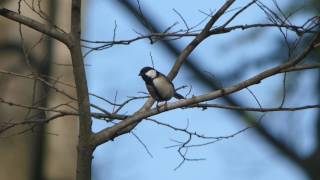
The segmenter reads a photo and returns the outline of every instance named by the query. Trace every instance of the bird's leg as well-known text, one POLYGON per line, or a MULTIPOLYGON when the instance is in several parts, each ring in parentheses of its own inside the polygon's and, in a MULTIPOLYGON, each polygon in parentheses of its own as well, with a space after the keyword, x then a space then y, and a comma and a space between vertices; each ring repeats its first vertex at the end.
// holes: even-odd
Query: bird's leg
POLYGON ((157 101, 156 104, 157 111, 160 111, 159 101, 157 101))
POLYGON ((167 109, 167 101, 165 101, 164 106, 165 109, 167 109))

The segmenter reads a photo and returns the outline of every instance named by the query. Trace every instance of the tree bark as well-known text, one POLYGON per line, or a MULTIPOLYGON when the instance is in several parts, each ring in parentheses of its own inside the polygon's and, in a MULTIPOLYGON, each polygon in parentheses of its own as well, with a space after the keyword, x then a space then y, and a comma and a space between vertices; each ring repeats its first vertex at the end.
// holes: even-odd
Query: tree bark
POLYGON ((71 43, 68 47, 70 49, 73 67, 73 71, 74 75, 77 92, 78 103, 79 113, 79 133, 77 163, 77 169, 76 180, 87 180, 91 179, 91 172, 92 154, 94 150, 94 147, 91 142, 92 135, 91 126, 92 123, 91 116, 89 98, 86 77, 85 69, 83 59, 81 48, 80 40, 81 34, 81 0, 72 0, 71 26, 71 43))

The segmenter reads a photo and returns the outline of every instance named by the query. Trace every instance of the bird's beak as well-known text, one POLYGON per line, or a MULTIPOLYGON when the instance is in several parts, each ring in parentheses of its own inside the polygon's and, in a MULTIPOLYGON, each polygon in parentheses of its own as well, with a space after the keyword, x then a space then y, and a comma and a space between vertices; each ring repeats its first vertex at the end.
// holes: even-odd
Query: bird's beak
POLYGON ((142 73, 141 72, 137 75, 142 76, 142 73))

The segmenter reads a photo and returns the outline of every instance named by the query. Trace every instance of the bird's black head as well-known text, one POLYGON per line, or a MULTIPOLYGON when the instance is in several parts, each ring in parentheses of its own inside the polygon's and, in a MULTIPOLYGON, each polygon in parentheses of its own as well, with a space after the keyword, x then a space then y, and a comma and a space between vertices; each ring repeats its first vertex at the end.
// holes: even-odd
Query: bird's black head
POLYGON ((158 72, 153 68, 149 67, 145 67, 141 69, 139 74, 147 84, 150 83, 151 83, 152 79, 156 78, 158 76, 158 72))
POLYGON ((148 71, 153 70, 155 69, 150 67, 149 67, 145 67, 141 69, 139 75, 140 76, 146 75, 148 71))

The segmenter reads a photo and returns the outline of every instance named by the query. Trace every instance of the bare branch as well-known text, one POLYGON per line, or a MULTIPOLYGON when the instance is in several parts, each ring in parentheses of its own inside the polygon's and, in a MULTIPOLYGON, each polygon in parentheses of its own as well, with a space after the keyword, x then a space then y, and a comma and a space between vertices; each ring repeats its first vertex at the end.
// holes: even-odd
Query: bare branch
POLYGON ((227 105, 217 104, 195 104, 197 105, 192 105, 189 107, 194 108, 192 107, 206 108, 218 108, 232 110, 244 111, 261 112, 266 112, 285 111, 296 111, 312 109, 320 109, 320 105, 318 104, 314 105, 310 105, 295 107, 281 107, 269 108, 257 107, 259 108, 251 107, 244 107, 227 105))
POLYGON ((52 108, 51 108, 36 106, 25 105, 13 102, 8 101, 1 98, 0 99, 0 103, 6 104, 10 106, 12 106, 28 109, 32 109, 44 111, 53 112, 61 113, 71 115, 76 115, 79 113, 75 112, 72 112, 60 110, 57 110, 56 107, 52 108))
POLYGON ((194 40, 188 45, 186 47, 181 53, 179 57, 177 59, 174 65, 168 75, 168 77, 170 80, 174 79, 183 63, 186 59, 197 46, 205 39, 210 35, 210 30, 213 25, 224 13, 235 1, 236 0, 227 0, 224 5, 214 14, 206 25, 202 30, 200 34, 196 36, 194 40))
POLYGON ((168 104, 166 106, 162 106, 158 108, 153 108, 155 109, 141 111, 127 118, 127 119, 112 127, 108 127, 94 135, 94 144, 97 145, 101 144, 120 135, 130 131, 132 129, 130 128, 125 131, 119 131, 128 127, 133 124, 138 122, 145 118, 167 111, 178 108, 180 108, 206 101, 215 99, 235 92, 255 84, 259 83, 264 79, 279 73, 284 70, 288 68, 292 67, 300 62, 313 50, 315 45, 319 41, 320 31, 304 50, 301 54, 294 58, 281 65, 275 67, 264 71, 253 77, 249 79, 239 83, 236 85, 218 90, 210 93, 198 96, 195 96, 191 98, 168 104))
POLYGON ((35 20, 19 14, 13 11, 9 10, 5 8, 0 8, 0 15, 17 22, 27 26, 37 31, 41 32, 58 40, 62 42, 67 45, 70 45, 70 39, 69 35, 63 32, 61 32, 55 28, 50 26, 50 25, 43 24, 35 20))
MULTIPOLYGON (((179 39, 183 37, 195 37, 201 34, 197 31, 192 31, 182 30, 184 31, 174 32, 151 33, 147 35, 142 35, 142 34, 137 37, 131 39, 110 41, 95 41, 83 39, 81 40, 83 43, 96 44, 101 44, 103 45, 93 46, 83 44, 82 47, 90 49, 85 55, 85 56, 89 53, 93 51, 98 51, 106 49, 114 46, 115 45, 129 45, 134 42, 145 39, 169 40, 179 39)), ((301 26, 285 24, 269 23, 262 23, 243 25, 238 25, 227 27, 223 27, 223 26, 211 29, 209 34, 212 35, 218 34, 222 34, 237 30, 246 30, 256 28, 285 28, 289 30, 294 32, 300 36, 307 33, 311 33, 313 34, 318 31, 312 30, 319 25, 319 21, 315 21, 316 17, 313 17, 312 28, 306 27, 303 25, 301 26)), ((307 20, 308 22, 311 20, 307 20)))
POLYGON ((184 24, 187 30, 187 33, 190 29, 186 21, 181 14, 182 13, 180 13, 175 9, 173 7, 173 11, 180 17, 184 24))
POLYGON ((177 152, 178 150, 178 153, 182 159, 175 169, 176 170, 180 167, 187 161, 195 161, 206 160, 203 158, 188 158, 187 155, 188 149, 194 147, 198 147, 208 145, 226 139, 232 138, 242 133, 251 128, 252 127, 247 127, 230 135, 224 136, 219 136, 213 137, 197 134, 199 133, 188 131, 186 126, 186 128, 178 128, 173 126, 169 124, 163 123, 153 119, 147 118, 146 120, 153 122, 157 124, 171 129, 175 131, 181 132, 187 135, 187 139, 181 142, 182 141, 172 140, 177 144, 165 147, 167 148, 171 148, 178 147, 177 152), (208 140, 207 142, 203 143, 195 144, 191 144, 191 141, 193 137, 195 137, 201 139, 208 140))
POLYGON ((256 2, 258 0, 253 0, 245 6, 243 7, 239 10, 226 22, 221 26, 224 27, 225 27, 233 21, 237 16, 248 8, 256 2))
POLYGON ((149 156, 152 158, 153 158, 153 155, 152 154, 145 143, 140 139, 142 138, 139 138, 139 137, 136 133, 132 132, 131 133, 138 141, 144 148, 149 156))

